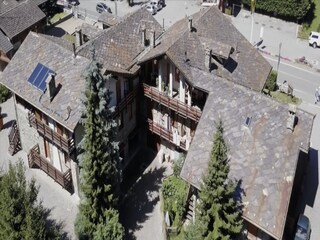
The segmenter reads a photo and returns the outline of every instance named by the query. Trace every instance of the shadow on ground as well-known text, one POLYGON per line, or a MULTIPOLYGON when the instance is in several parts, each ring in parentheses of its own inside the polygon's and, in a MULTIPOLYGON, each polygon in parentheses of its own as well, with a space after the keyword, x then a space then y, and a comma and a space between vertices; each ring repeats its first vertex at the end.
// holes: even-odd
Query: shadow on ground
POLYGON ((318 165, 318 150, 311 148, 310 147, 309 154, 309 163, 307 171, 306 179, 304 185, 304 190, 305 192, 304 197, 306 205, 311 206, 309 207, 313 208, 316 195, 319 183, 318 178, 319 180, 318 165))
MULTIPOLYGON (((130 189, 127 193, 125 198, 122 203, 120 210, 121 221, 124 226, 126 230, 126 240, 131 240, 136 239, 134 233, 142 228, 143 224, 149 217, 148 215, 154 211, 155 206, 159 200, 159 192, 166 168, 164 167, 160 167, 156 168, 151 168, 143 173, 142 175, 130 189)), ((135 169, 139 171, 139 165, 137 165, 135 169)), ((139 154, 140 158, 145 155, 139 154)), ((144 166, 142 161, 140 165, 144 166)))

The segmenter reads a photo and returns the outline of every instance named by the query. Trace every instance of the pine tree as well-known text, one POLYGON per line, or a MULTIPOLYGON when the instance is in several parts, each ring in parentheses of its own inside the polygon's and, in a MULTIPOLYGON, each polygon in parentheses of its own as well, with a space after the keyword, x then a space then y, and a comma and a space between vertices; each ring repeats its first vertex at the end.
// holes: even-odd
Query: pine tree
POLYGON ((220 120, 217 126, 217 130, 214 136, 214 141, 208 168, 207 172, 203 179, 203 183, 201 187, 201 191, 199 196, 200 202, 197 213, 199 214, 196 225, 191 228, 191 233, 187 233, 190 236, 202 234, 199 238, 211 240, 222 239, 238 239, 242 229, 241 211, 239 202, 234 200, 234 196, 236 189, 236 181, 228 179, 229 170, 228 159, 228 149, 223 137, 223 128, 222 123, 220 120))
POLYGON ((36 186, 34 178, 28 183, 25 178, 23 163, 21 161, 16 165, 9 164, 9 171, 5 174, 1 176, 0 181, 0 239, 13 240, 18 240, 23 239, 27 240, 42 239, 61 239, 62 237, 58 226, 52 221, 50 225, 46 226, 47 218, 48 217, 47 210, 43 207, 41 202, 37 202, 38 189, 36 186))
POLYGON ((116 137, 117 125, 112 115, 112 110, 107 106, 110 102, 110 92, 105 85, 109 81, 110 75, 105 79, 101 73, 101 66, 95 61, 93 53, 93 59, 88 68, 85 76, 86 80, 85 100, 84 101, 85 108, 82 119, 82 123, 84 124, 85 134, 80 147, 80 156, 79 160, 81 168, 81 176, 80 183, 82 195, 82 199, 79 208, 79 212, 76 224, 76 230, 80 239, 122 239, 123 235, 123 229, 119 221, 119 217, 117 212, 120 182, 120 160, 118 144, 116 137), (105 234, 109 237, 99 237, 105 234))

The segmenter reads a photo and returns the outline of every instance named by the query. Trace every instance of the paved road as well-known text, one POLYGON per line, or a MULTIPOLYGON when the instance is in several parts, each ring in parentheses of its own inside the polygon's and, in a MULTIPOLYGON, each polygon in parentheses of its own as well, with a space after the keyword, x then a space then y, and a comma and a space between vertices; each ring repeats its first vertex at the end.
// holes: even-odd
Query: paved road
MULTIPOLYGON (((314 94, 316 88, 320 86, 320 74, 312 69, 299 64, 289 63, 286 61, 280 61, 278 73, 278 83, 283 83, 283 81, 287 81, 294 89, 294 95, 300 98, 309 103, 315 103, 315 98, 314 94)), ((266 56, 265 57, 273 67, 275 69, 277 69, 278 58, 266 56)))

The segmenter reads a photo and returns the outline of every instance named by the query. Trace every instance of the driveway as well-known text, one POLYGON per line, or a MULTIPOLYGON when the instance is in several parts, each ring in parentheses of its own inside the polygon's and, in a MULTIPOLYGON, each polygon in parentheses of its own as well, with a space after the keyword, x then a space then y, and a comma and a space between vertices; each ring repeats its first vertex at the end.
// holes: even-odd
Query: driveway
POLYGON ((165 230, 162 224, 163 222, 163 215, 160 209, 159 191, 160 191, 162 181, 164 177, 172 174, 171 165, 168 163, 160 163, 156 155, 149 150, 147 150, 138 156, 138 161, 134 171, 146 165, 145 163, 150 162, 150 157, 152 161, 149 166, 145 169, 142 175, 133 183, 128 182, 127 184, 133 184, 133 187, 129 191, 122 205, 121 213, 122 217, 122 221, 126 229, 126 240, 144 240, 148 239, 157 240, 163 240, 164 239, 165 230))

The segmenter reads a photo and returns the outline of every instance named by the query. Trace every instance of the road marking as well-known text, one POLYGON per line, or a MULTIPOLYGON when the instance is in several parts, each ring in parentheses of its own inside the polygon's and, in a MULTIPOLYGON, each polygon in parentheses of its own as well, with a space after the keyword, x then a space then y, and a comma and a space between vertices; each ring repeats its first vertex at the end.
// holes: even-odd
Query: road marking
MULTIPOLYGON (((286 63, 282 61, 281 64, 286 65, 293 68, 306 72, 311 74, 318 75, 320 74, 309 70, 307 70, 303 68, 294 66, 294 65, 286 63)), ((279 60, 269 57, 270 56, 265 56, 263 57, 272 61, 276 62, 279 60)))

